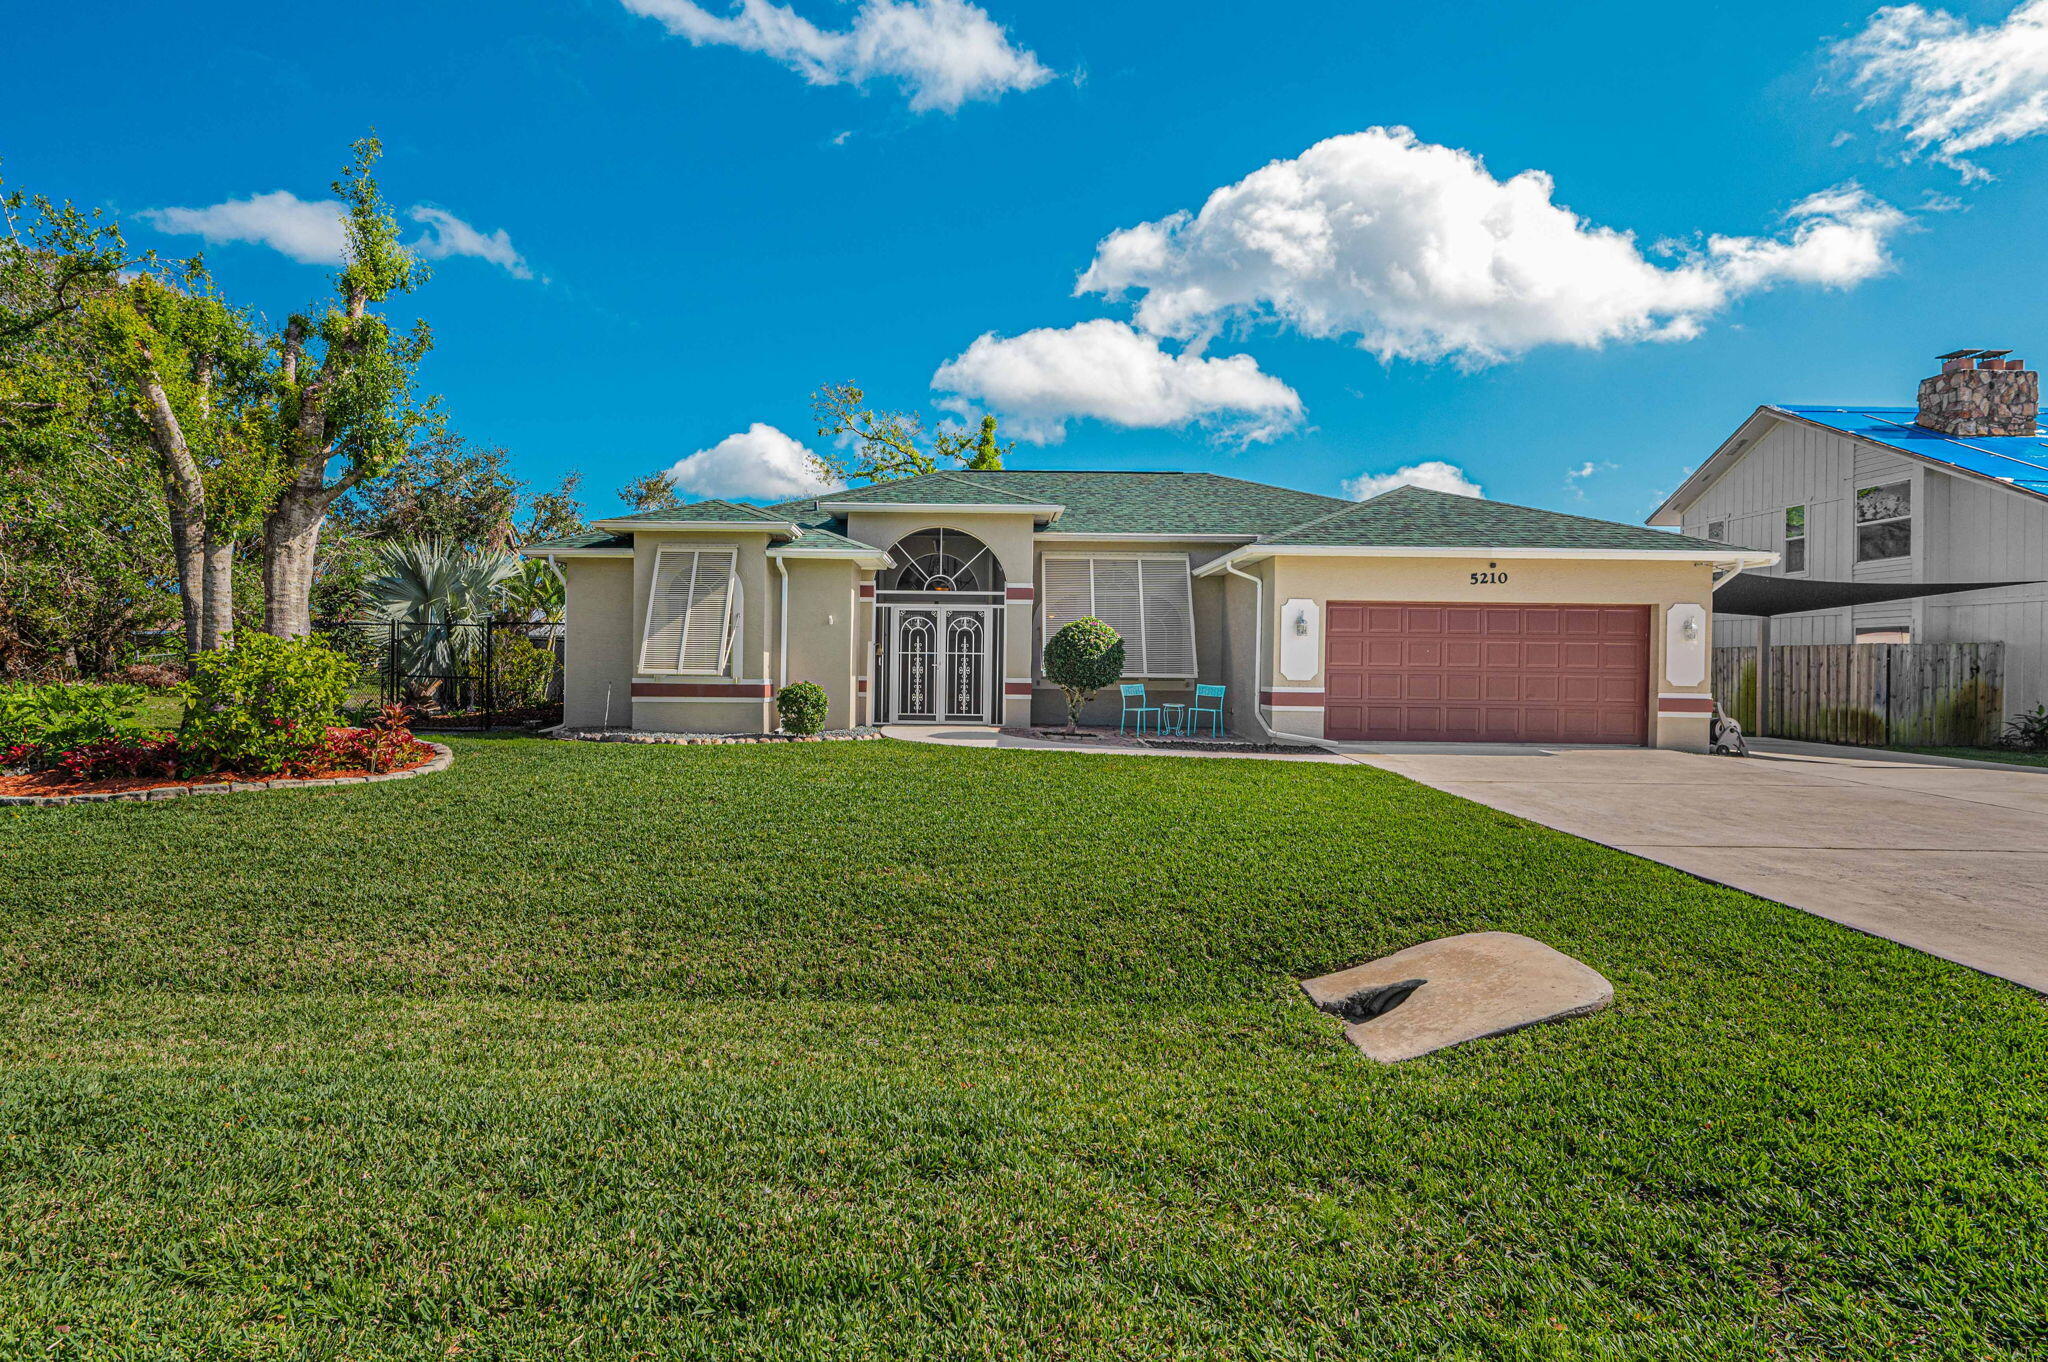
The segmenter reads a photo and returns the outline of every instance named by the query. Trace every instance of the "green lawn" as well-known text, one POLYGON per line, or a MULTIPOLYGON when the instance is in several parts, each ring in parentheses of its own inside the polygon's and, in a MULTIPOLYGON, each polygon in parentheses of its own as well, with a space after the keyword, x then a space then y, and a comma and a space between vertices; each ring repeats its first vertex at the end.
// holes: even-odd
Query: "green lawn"
POLYGON ((888 742, 686 749, 459 738, 452 772, 403 784, 0 814, 0 1356, 142 1358, 1604 1358, 2038 1356, 2048 1347, 2048 1012, 2024 990, 1361 767, 945 749, 888 742), (1605 1013, 1382 1069, 1356 1055, 1292 981, 1442 934, 1490 927, 1532 933, 1607 973, 1618 1001, 1605 1013))
POLYGON ((1955 747, 1936 746, 1932 747, 1900 747, 1891 750, 1946 757, 1996 762, 2025 766, 2048 767, 2048 752, 2021 751, 2005 748, 1955 747))

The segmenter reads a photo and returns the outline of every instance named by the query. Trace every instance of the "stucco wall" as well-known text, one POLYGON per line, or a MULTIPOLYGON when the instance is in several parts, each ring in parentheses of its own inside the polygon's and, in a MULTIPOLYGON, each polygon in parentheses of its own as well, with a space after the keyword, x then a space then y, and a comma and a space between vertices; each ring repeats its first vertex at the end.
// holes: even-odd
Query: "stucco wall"
MULTIPOLYGON (((1706 697, 1709 683, 1672 684, 1666 675, 1665 613, 1672 604, 1696 604, 1708 612, 1707 637, 1711 637, 1712 569, 1706 563, 1557 559, 1276 557, 1267 600, 1263 672, 1277 679, 1281 644, 1281 606, 1290 599, 1310 600, 1325 620, 1329 601, 1373 600, 1491 604, 1637 604, 1651 607, 1649 701, 1654 705, 1659 696, 1706 697), (1509 580, 1503 585, 1474 585, 1471 574, 1506 570, 1509 580)), ((1311 675, 1271 680, 1265 688, 1290 708, 1271 713, 1275 730, 1319 737, 1326 648, 1320 647, 1311 675)), ((1706 717, 1659 714, 1653 706, 1648 730, 1653 746, 1703 750, 1706 743, 1706 717)))
POLYGON ((648 693, 654 686, 709 688, 728 681, 754 692, 772 688, 772 624, 774 603, 766 554, 769 538, 767 532, 703 531, 636 531, 631 624, 634 647, 631 666, 638 667, 638 646, 658 551, 664 546, 702 547, 732 545, 738 548, 736 563, 741 592, 739 623, 725 677, 636 672, 632 727, 645 731, 717 732, 762 732, 774 727, 770 699, 711 695, 659 696, 648 693))
MULTIPOLYGON (((788 573, 789 619, 786 632, 789 652, 788 663, 774 674, 778 685, 808 680, 823 687, 829 699, 828 728, 843 728, 855 725, 856 609, 857 570, 849 560, 806 561, 784 558, 788 573)), ((778 619, 776 640, 785 636, 778 619)))
POLYGON ((630 690, 638 631, 631 610, 634 564, 628 558, 569 558, 560 562, 565 578, 565 617, 568 623, 565 641, 564 721, 572 726, 595 727, 606 722, 609 689, 609 722, 622 726, 631 720, 630 690))

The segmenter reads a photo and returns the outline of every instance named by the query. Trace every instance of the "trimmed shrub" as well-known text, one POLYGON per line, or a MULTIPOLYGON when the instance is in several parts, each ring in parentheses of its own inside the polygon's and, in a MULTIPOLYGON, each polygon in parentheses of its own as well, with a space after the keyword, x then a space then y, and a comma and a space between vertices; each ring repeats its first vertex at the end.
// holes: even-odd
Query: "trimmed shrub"
POLYGON ((181 763, 176 740, 173 736, 157 738, 112 738, 80 746, 63 753, 57 764, 71 780, 93 781, 119 777, 171 777, 179 773, 181 763))
POLYGON ((801 681, 784 686, 777 694, 775 702, 783 731, 798 735, 811 735, 822 731, 826 722, 829 708, 828 696, 822 687, 813 682, 801 681))
POLYGON ((139 686, 80 684, 0 685, 0 749, 14 758, 9 765, 44 766, 54 764, 61 754, 71 749, 140 733, 135 713, 149 693, 139 686))
POLYGON ((194 662, 194 674, 186 689, 188 707, 178 735, 183 767, 188 774, 207 774, 222 770, 269 775, 303 766, 324 744, 328 728, 335 725, 355 668, 347 658, 314 639, 285 640, 251 631, 240 636, 232 649, 201 654, 194 662))
POLYGON ((1076 731, 1080 709, 1098 690, 1117 684, 1122 675, 1127 655, 1122 637, 1110 626, 1096 617, 1083 617, 1060 628, 1045 645, 1043 667, 1046 677, 1062 690, 1069 707, 1068 732, 1076 731))

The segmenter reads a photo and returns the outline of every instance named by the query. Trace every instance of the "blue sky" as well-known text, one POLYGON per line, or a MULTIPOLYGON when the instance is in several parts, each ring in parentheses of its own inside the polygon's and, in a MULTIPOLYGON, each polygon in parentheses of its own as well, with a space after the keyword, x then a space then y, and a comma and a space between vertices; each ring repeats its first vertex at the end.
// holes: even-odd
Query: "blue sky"
POLYGON ((438 336, 423 378, 470 437, 504 445, 534 483, 581 468, 594 511, 630 476, 687 461, 693 492, 771 492, 813 433, 806 396, 824 381, 857 379, 881 405, 997 411, 1024 433, 1014 466, 1204 469, 1335 493, 1352 481, 1441 462, 1498 498, 1637 521, 1758 402, 1907 402, 1935 352, 1964 346, 2033 347, 2041 307, 2048 1, 1878 12, 1870 3, 1768 6, 1065 3, 705 0, 502 1, 490 7, 213 5, 167 22, 160 7, 94 3, 35 7, 13 24, 0 153, 9 182, 120 212, 139 244, 206 255, 229 290, 279 318, 322 290, 320 204, 352 138, 377 128, 386 194, 446 256, 413 303, 438 336))

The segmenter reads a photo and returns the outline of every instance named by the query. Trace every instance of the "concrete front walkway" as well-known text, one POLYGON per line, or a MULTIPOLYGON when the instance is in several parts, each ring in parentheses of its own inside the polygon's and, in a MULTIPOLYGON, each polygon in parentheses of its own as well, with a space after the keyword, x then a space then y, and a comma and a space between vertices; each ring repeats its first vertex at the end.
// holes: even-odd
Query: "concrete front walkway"
POLYGON ((1743 759, 1641 749, 1472 747, 1330 744, 1350 760, 1385 769, 1468 799, 1870 932, 2042 991, 2048 991, 2048 771, 1945 762, 1838 747, 1751 740, 1758 755, 1743 759))

